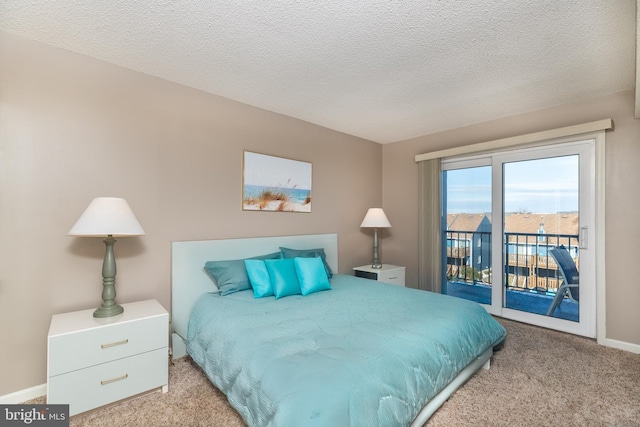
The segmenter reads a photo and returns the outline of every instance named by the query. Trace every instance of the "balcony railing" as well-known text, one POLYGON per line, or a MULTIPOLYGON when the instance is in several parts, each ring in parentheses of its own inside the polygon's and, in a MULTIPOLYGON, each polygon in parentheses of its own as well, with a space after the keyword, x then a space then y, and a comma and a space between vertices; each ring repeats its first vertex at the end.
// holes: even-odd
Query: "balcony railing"
MULTIPOLYGON (((505 261, 503 265, 504 270, 503 283, 509 290, 536 291, 542 293, 555 293, 561 281, 561 274, 554 259, 549 253, 549 249, 562 245, 567 248, 579 269, 578 244, 578 236, 565 234, 513 233, 505 233, 503 252, 505 261)), ((446 234, 446 272, 447 280, 473 284, 478 284, 492 285, 492 269, 491 232, 473 232, 449 230, 446 234)))

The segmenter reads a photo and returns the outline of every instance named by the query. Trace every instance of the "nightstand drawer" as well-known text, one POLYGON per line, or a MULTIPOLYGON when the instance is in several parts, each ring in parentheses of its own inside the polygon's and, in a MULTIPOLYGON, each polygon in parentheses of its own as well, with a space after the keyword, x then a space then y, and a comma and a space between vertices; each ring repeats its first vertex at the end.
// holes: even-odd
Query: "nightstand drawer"
POLYGON ((162 315, 129 322, 123 322, 110 325, 106 325, 70 334, 57 335, 49 338, 49 376, 53 376, 116 360, 168 346, 168 315, 162 315))
POLYGON ((361 277, 367 279, 374 280, 378 280, 378 273, 365 271, 356 270, 355 272, 355 276, 357 277, 361 277))
POLYGON ((404 268, 395 269, 386 271, 381 271, 379 274, 378 281, 396 285, 404 286, 405 282, 405 272, 404 268))
POLYGON ((164 385, 168 384, 168 347, 159 349, 134 356, 56 376, 49 377, 49 393, 46 403, 70 405, 70 415, 76 414, 164 385))
POLYGON ((381 268, 374 268, 368 265, 353 268, 355 276, 400 286, 405 286, 405 268, 406 267, 388 264, 382 264, 381 268))

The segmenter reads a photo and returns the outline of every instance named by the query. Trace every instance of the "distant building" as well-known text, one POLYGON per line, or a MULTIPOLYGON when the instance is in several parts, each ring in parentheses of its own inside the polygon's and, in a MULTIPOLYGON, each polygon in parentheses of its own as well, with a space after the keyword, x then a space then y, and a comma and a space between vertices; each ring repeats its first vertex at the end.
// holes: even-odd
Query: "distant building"
POLYGON ((566 247, 575 259, 578 254, 579 216, 576 211, 569 213, 542 214, 524 213, 514 213, 506 215, 504 221, 505 225, 504 230, 508 237, 509 254, 546 256, 550 248, 562 245, 566 247), (536 234, 535 239, 527 235, 536 234), (523 235, 528 237, 523 239, 523 235))
POLYGON ((491 229, 492 225, 488 214, 463 214, 451 214, 447 215, 447 264, 454 266, 469 266, 481 271, 490 267, 491 261, 490 253, 491 247, 491 229))
MULTIPOLYGON (((577 260, 578 254, 579 217, 577 211, 567 213, 542 214, 536 213, 512 213, 504 215, 504 230, 508 254, 505 267, 511 281, 520 281, 528 287, 536 287, 539 277, 545 280, 544 288, 548 288, 548 277, 557 276, 557 265, 548 255, 549 249, 561 245, 565 246, 573 258, 577 260)), ((455 276, 461 278, 461 267, 470 267, 479 272, 484 272, 483 281, 490 281, 491 253, 491 214, 471 214, 447 214, 446 250, 447 254, 447 277, 455 276)), ((465 281, 475 281, 466 270, 463 270, 465 281)))

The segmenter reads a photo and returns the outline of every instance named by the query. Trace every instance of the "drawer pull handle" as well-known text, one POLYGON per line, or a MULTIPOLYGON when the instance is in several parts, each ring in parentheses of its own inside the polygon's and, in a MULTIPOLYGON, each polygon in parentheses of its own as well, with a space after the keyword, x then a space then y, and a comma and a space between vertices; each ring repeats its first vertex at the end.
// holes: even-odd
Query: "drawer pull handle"
POLYGON ((112 347, 120 345, 123 345, 128 343, 128 339, 126 339, 124 340, 107 344, 102 344, 101 347, 102 349, 106 349, 112 347))
POLYGON ((107 385, 118 381, 123 380, 128 378, 128 374, 125 374, 125 375, 115 378, 101 381, 101 385, 107 385))
POLYGON ((396 277, 389 277, 390 280, 394 280, 397 279, 397 275, 396 277))

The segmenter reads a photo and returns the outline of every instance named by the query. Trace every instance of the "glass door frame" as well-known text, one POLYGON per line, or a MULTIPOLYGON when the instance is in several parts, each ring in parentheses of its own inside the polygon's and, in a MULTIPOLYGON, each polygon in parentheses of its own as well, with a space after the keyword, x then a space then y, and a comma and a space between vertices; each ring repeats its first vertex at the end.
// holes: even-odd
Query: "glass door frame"
MULTIPOLYGON (((535 325, 589 337, 596 337, 596 250, 596 211, 596 142, 597 138, 588 137, 582 138, 573 137, 560 141, 556 144, 498 152, 456 159, 452 158, 443 160, 443 170, 462 169, 483 166, 492 166, 492 274, 491 305, 482 304, 489 313, 502 317, 535 325), (564 156, 579 154, 580 193, 579 200, 580 258, 580 283, 579 322, 575 322, 516 310, 503 307, 506 289, 503 285, 504 264, 505 260, 504 247, 502 163, 507 162, 564 156)), ((447 208, 443 207, 443 216, 447 208)))
POLYGON ((500 286, 492 286, 492 305, 486 308, 490 313, 513 320, 589 337, 595 337, 596 290, 595 281, 595 140, 585 140, 548 147, 533 148, 492 155, 492 182, 502 184, 493 186, 492 203, 493 218, 492 227, 492 234, 501 238, 492 239, 492 250, 494 254, 492 270, 501 274, 494 274, 494 281, 500 278, 500 286), (504 307, 504 301, 506 289, 503 285, 504 264, 506 255, 504 251, 503 190, 503 163, 548 158, 579 154, 579 207, 580 283, 579 322, 575 322, 521 311, 504 307))

